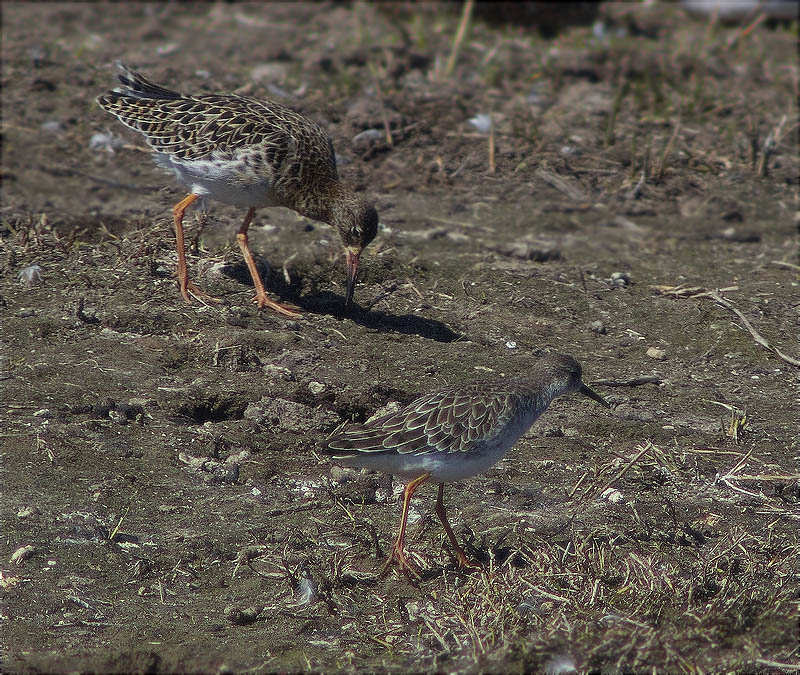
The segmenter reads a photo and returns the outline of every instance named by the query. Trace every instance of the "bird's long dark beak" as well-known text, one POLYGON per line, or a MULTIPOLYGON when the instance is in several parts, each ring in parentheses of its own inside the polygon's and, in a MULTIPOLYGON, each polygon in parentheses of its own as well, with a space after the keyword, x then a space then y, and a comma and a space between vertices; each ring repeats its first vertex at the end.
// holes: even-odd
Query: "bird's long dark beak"
POLYGON ((610 404, 604 400, 601 396, 585 384, 581 383, 579 390, 580 393, 596 401, 606 407, 611 408, 610 404))
POLYGON ((358 271, 360 255, 360 251, 352 248, 346 248, 347 283, 345 303, 345 307, 349 308, 352 302, 358 271))

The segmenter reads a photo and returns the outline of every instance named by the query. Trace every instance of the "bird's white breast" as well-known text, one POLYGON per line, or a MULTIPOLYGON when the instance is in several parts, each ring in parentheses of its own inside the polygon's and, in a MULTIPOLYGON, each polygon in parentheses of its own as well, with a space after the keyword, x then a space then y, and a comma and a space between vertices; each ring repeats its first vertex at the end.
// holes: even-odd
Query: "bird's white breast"
POLYGON ((173 172, 179 181, 185 185, 194 194, 237 206, 248 208, 255 208, 279 205, 274 197, 269 180, 250 176, 245 172, 244 162, 223 162, 208 160, 183 160, 164 153, 154 153, 154 159, 158 165, 173 172))

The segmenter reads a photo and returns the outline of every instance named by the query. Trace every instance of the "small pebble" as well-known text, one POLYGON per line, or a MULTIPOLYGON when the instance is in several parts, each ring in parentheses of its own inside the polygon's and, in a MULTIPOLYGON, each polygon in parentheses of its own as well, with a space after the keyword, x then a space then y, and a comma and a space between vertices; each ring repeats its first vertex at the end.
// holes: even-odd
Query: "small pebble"
POLYGON ((300 605, 313 603, 317 599, 318 587, 312 576, 306 570, 300 578, 296 589, 296 593, 298 597, 298 603, 300 605))
POLYGON ((89 142, 89 146, 90 150, 103 150, 111 154, 117 149, 124 145, 123 139, 114 135, 113 133, 108 132, 106 133, 96 133, 91 136, 89 142))
POLYGON ((379 140, 384 136, 384 132, 378 129, 368 129, 361 132, 351 139, 354 146, 367 146, 374 142, 379 140))
POLYGON ((18 276, 18 281, 29 287, 41 283, 41 275, 42 269, 39 265, 36 264, 26 267, 19 271, 18 276))
POLYGON ((574 659, 567 655, 558 655, 549 659, 544 666, 544 672, 548 675, 561 675, 578 672, 574 659))
POLYGON ((180 44, 173 42, 157 46, 155 51, 158 55, 162 56, 166 56, 175 52, 180 49, 180 44))
POLYGON ((597 320, 590 323, 590 330, 595 333, 602 335, 604 335, 608 332, 603 322, 599 320, 597 320))
POLYGON ((234 606, 229 606, 224 609, 224 614, 230 623, 237 625, 247 625, 256 621, 258 617, 259 611, 256 607, 251 606, 244 609, 240 609, 234 606))
POLYGON ((288 73, 287 67, 281 63, 273 62, 268 63, 263 63, 255 66, 251 69, 250 80, 260 83, 264 82, 279 83, 284 83, 287 77, 288 73))
POLYGON ((240 464, 251 456, 251 451, 244 449, 239 452, 234 454, 229 455, 225 460, 225 464, 229 465, 234 464, 240 464))
POLYGON ((232 464, 230 465, 223 465, 215 468, 210 482, 213 484, 217 484, 234 483, 238 482, 240 472, 240 468, 238 464, 232 464))
POLYGON ((110 419, 114 422, 118 424, 123 425, 127 424, 128 420, 125 415, 115 408, 108 411, 108 415, 110 419))
POLYGON ((491 130, 492 124, 492 120, 490 115, 486 114, 479 114, 474 117, 468 120, 470 124, 480 132, 483 133, 487 133, 491 130))
POLYGON ((366 421, 365 423, 368 423, 381 417, 399 411, 401 407, 400 403, 396 401, 390 401, 384 406, 375 411, 366 421))
POLYGON ((308 384, 308 388, 311 393, 315 395, 321 394, 325 389, 325 384, 313 381, 308 384))
POLYGON ((333 465, 330 470, 330 477, 333 482, 339 484, 345 483, 356 478, 359 472, 355 469, 333 465))
POLYGON ((623 495, 620 491, 615 488, 608 487, 601 495, 601 498, 606 500, 612 503, 618 503, 624 499, 623 495))
POLYGON ((63 125, 60 121, 56 120, 51 120, 41 124, 41 129, 46 132, 53 133, 60 133, 64 129, 63 125))
POLYGON ((630 285, 631 279, 629 274, 625 272, 615 272, 611 274, 610 279, 611 285, 620 288, 624 288, 630 285))
POLYGON ((35 546, 31 545, 27 545, 19 548, 12 554, 9 560, 12 564, 19 565, 23 562, 29 558, 34 554, 36 550, 35 546))

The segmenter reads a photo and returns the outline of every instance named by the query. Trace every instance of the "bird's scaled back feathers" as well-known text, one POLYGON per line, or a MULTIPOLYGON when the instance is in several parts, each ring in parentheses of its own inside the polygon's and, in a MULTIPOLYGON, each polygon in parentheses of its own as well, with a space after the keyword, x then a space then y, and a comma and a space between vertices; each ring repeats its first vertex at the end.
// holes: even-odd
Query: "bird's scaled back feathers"
POLYGON ((422 396, 401 410, 363 425, 353 425, 344 429, 327 441, 324 452, 335 457, 344 457, 362 454, 389 452, 402 454, 440 452, 454 453, 470 451, 478 441, 489 440, 499 433, 525 403, 523 388, 509 381, 493 384, 480 384, 437 392, 422 396))
POLYGON ((464 387, 454 387, 421 396, 401 410, 364 424, 347 426, 335 432, 320 449, 323 453, 340 460, 394 455, 459 454, 483 453, 490 447, 505 451, 546 409, 554 398, 572 391, 589 391, 581 381, 581 367, 572 356, 559 354, 547 354, 528 369, 525 377, 472 384, 464 387))
POLYGON ((119 63, 121 87, 99 96, 97 102, 105 110, 114 115, 126 126, 143 134, 154 151, 184 160, 198 160, 227 155, 249 147, 263 149, 268 166, 278 167, 294 156, 314 156, 317 171, 333 181, 337 179, 334 151, 329 137, 318 124, 280 103, 231 94, 184 95, 153 83, 119 63))

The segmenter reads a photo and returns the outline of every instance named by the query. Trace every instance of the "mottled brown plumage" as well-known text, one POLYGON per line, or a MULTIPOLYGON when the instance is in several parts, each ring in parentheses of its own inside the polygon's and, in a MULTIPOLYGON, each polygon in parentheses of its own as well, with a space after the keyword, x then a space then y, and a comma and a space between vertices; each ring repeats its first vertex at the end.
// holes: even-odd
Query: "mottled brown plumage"
POLYGON ((346 304, 351 302, 361 252, 373 239, 377 231, 378 219, 374 207, 339 181, 331 139, 318 124, 280 103, 231 94, 184 95, 155 84, 120 64, 120 81, 124 86, 97 97, 98 104, 130 128, 142 134, 154 152, 157 164, 174 172, 178 179, 189 187, 191 193, 173 209, 178 247, 178 275, 183 296, 189 301, 189 293, 209 297, 188 280, 183 247, 182 217, 187 207, 200 196, 248 208, 248 212, 237 238, 257 290, 256 300, 260 307, 268 306, 282 313, 296 316, 296 308, 280 305, 267 297, 247 243, 247 231, 257 207, 280 206, 290 208, 307 217, 331 224, 339 232, 345 249, 348 273, 346 304))

